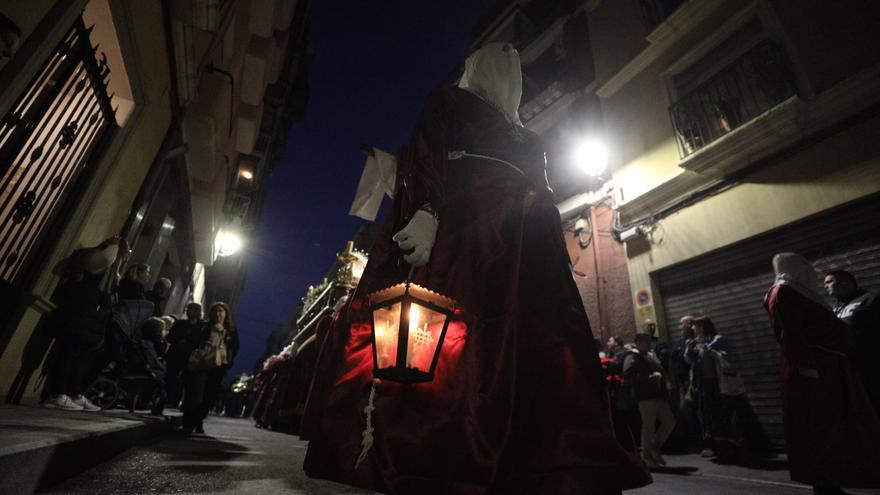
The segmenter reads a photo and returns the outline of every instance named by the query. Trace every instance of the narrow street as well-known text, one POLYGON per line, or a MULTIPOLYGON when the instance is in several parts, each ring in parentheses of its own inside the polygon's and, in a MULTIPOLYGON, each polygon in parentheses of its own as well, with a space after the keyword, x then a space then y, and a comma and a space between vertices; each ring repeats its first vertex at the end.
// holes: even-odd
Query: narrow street
MULTIPOLYGON (((41 493, 66 494, 135 494, 210 493, 324 495, 368 495, 374 493, 339 484, 307 478, 301 468, 307 443, 285 434, 257 429, 247 420, 211 417, 206 424, 206 434, 186 438, 175 435, 166 435, 153 443, 131 449, 112 460, 41 493)), ((787 473, 780 465, 772 465, 772 471, 746 470, 742 468, 715 466, 710 471, 706 469, 707 462, 695 456, 668 456, 671 470, 682 474, 655 473, 655 483, 642 489, 628 492, 643 495, 710 493, 717 495, 760 494, 786 495, 809 494, 807 487, 786 481, 787 473)), ((854 494, 878 493, 876 491, 850 491, 854 494)))

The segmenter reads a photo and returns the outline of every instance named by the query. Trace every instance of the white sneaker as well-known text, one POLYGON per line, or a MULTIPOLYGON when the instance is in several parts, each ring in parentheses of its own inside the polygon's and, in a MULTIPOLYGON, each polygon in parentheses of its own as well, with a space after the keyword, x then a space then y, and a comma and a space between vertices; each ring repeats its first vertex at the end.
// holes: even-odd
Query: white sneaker
POLYGON ((81 395, 76 398, 73 398, 72 401, 75 404, 82 407, 83 410, 91 412, 100 411, 101 409, 100 407, 90 402, 84 395, 81 395))
POLYGON ((43 402, 43 406, 47 408, 67 410, 70 411, 80 411, 85 410, 83 406, 76 403, 66 394, 62 394, 57 396, 48 398, 43 402))

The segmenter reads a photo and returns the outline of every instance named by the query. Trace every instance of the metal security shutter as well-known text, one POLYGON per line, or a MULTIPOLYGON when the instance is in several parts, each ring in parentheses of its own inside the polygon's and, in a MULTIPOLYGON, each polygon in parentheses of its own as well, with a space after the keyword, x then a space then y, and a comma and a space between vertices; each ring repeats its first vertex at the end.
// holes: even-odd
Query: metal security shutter
POLYGON ((782 411, 779 390, 779 350, 763 306, 763 297, 773 280, 771 260, 774 253, 784 251, 798 252, 809 258, 820 274, 833 269, 846 269, 856 276, 861 286, 869 290, 880 290, 880 215, 877 206, 866 201, 856 205, 811 219, 724 249, 660 272, 656 276, 663 304, 664 319, 672 341, 678 337, 678 319, 687 313, 701 313, 710 317, 735 350, 735 361, 741 372, 748 391, 747 396, 754 416, 750 418, 751 426, 759 426, 770 446, 783 447, 782 411))

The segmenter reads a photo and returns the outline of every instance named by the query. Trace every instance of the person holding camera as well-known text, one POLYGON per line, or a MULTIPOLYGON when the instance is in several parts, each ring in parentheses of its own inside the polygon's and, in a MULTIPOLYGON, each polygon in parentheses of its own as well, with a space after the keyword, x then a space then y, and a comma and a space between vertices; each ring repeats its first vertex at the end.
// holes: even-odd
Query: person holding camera
POLYGON ((636 335, 635 344, 636 348, 625 356, 623 368, 625 380, 631 384, 637 401, 641 418, 641 436, 642 456, 648 467, 666 466, 666 462, 661 453, 663 445, 674 429, 676 422, 668 400, 669 390, 667 384, 666 373, 657 356, 651 349, 652 334, 640 333, 636 335))

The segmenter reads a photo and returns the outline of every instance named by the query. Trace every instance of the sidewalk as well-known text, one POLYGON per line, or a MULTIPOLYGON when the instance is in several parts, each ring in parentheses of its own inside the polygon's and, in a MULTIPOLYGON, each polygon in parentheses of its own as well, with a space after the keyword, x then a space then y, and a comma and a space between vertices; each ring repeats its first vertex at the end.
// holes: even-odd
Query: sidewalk
POLYGON ((71 412, 32 406, 0 405, 0 493, 31 493, 41 486, 47 486, 78 473, 107 460, 132 446, 145 441, 173 428, 179 421, 179 413, 167 412, 165 417, 148 416, 146 411, 130 414, 124 410, 111 410, 99 412, 71 412))

